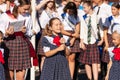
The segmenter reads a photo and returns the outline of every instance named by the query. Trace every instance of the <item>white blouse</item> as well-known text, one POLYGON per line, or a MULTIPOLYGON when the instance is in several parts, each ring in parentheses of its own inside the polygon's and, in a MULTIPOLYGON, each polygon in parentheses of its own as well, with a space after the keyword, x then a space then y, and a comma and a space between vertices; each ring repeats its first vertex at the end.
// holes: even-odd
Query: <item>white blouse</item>
POLYGON ((114 29, 114 26, 119 24, 120 26, 120 14, 118 17, 110 16, 111 17, 112 17, 111 21, 107 19, 109 19, 110 18, 106 18, 106 20, 104 24, 105 27, 108 27, 108 33, 111 34, 112 34, 111 29, 112 31, 111 27, 112 29, 112 25, 114 29), (113 24, 116 23, 115 25, 113 24))
POLYGON ((112 15, 111 10, 111 6, 105 3, 102 3, 104 4, 100 4, 102 5, 95 7, 95 10, 94 8, 96 15, 98 11, 98 9, 100 6, 100 9, 98 15, 98 19, 99 21, 98 22, 100 25, 102 27, 107 17, 111 16, 112 15))
POLYGON ((54 17, 58 17, 57 13, 56 12, 50 13, 45 10, 43 10, 43 12, 41 14, 40 19, 39 17, 41 28, 43 28, 44 29, 48 23, 50 19, 54 17))
MULTIPOLYGON (((86 44, 88 44, 87 38, 88 32, 88 25, 87 27, 88 24, 89 16, 91 16, 91 25, 92 27, 91 32, 92 32, 91 36, 91 40, 90 44, 94 44, 96 41, 97 38, 98 40, 97 31, 98 31, 97 26, 97 19, 98 21, 97 16, 94 12, 92 15, 87 15, 87 18, 83 21, 82 19, 82 25, 80 31, 80 39, 83 39, 83 42, 86 44)), ((100 28, 100 36, 103 37, 103 32, 100 28)))

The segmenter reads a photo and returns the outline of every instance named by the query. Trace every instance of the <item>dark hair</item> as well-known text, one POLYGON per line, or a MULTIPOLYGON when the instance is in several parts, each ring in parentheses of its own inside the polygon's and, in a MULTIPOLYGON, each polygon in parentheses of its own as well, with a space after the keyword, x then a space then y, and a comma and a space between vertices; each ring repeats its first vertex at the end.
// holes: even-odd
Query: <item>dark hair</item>
POLYGON ((77 13, 78 15, 77 8, 74 2, 68 2, 64 8, 63 10, 65 14, 67 11, 67 9, 69 9, 73 10, 73 14, 76 19, 77 19, 77 13))
POLYGON ((50 30, 50 28, 53 24, 54 19, 55 20, 59 20, 60 22, 60 19, 56 17, 50 19, 48 24, 46 26, 44 31, 44 35, 52 36, 52 30, 50 30))
POLYGON ((26 5, 30 5, 31 4, 29 0, 18 0, 19 5, 15 5, 13 9, 13 14, 16 19, 18 15, 18 7, 20 7, 26 5))
POLYGON ((3 38, 3 33, 4 32, 0 31, 0 38, 2 36, 3 38))
POLYGON ((48 3, 53 3, 53 7, 52 7, 55 11, 56 9, 55 1, 49 1, 45 4, 44 9, 48 8, 47 7, 48 3))
POLYGON ((120 9, 120 7, 119 2, 116 2, 112 4, 112 6, 118 9, 120 9))
POLYGON ((92 10, 93 8, 93 2, 91 0, 87 0, 82 3, 85 4, 86 4, 91 7, 92 10))

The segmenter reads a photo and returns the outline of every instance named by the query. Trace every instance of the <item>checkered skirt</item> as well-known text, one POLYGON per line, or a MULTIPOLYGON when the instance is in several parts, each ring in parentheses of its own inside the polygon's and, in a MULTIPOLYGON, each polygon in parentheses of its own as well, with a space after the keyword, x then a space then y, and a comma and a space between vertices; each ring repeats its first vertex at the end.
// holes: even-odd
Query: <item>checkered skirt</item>
MULTIPOLYGON (((72 53, 76 53, 81 51, 80 47, 79 46, 80 40, 81 39, 77 38, 74 43, 73 46, 70 47, 72 53)), ((66 31, 73 34, 75 32, 71 31, 66 31)))
POLYGON ((8 54, 9 52, 8 62, 8 66, 9 70, 23 70, 31 67, 31 61, 30 56, 29 45, 28 44, 22 36, 15 36, 13 37, 14 36, 7 38, 5 42, 7 47, 8 47, 9 51, 8 54))
MULTIPOLYGON (((109 57, 109 53, 108 52, 104 52, 102 56, 102 61, 108 63, 110 59, 109 57)), ((112 41, 112 36, 113 35, 109 34, 106 36, 108 37, 108 41, 109 47, 115 46, 114 45, 112 41)))
POLYGON ((82 52, 81 53, 79 57, 79 62, 84 63, 82 64, 87 64, 100 63, 99 51, 98 50, 97 44, 88 44, 90 45, 86 45, 86 49, 88 49, 82 52))
POLYGON ((44 30, 42 30, 41 36, 39 42, 38 43, 37 50, 37 54, 41 54, 40 55, 44 54, 43 48, 42 45, 42 39, 44 30))
POLYGON ((80 39, 78 39, 80 38, 76 39, 73 45, 73 46, 70 47, 71 51, 72 52, 76 53, 81 51, 80 46, 79 48, 80 39))

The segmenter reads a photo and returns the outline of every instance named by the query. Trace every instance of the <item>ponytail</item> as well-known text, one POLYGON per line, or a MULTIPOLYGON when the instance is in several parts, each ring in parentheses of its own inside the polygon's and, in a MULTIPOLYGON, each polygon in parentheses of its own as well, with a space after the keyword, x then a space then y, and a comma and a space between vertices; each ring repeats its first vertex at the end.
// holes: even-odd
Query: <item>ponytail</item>
POLYGON ((13 9, 12 15, 13 14, 16 19, 18 15, 18 6, 16 4, 13 9))
POLYGON ((48 23, 46 26, 43 34, 48 36, 52 36, 52 30, 50 30, 50 27, 48 23))

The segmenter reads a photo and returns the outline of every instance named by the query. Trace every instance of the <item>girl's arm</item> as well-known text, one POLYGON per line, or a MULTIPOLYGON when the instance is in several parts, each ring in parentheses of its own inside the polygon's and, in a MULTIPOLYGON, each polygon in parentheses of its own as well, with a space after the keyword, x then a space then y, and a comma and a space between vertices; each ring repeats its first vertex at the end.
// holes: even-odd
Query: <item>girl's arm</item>
POLYGON ((65 44, 60 45, 58 48, 48 51, 49 52, 45 52, 45 56, 48 57, 55 55, 56 53, 65 49, 65 44))
POLYGON ((80 37, 80 23, 78 23, 75 27, 75 33, 71 36, 73 36, 71 40, 70 41, 71 47, 74 43, 75 39, 80 37))
POLYGON ((104 29, 104 39, 105 45, 104 50, 107 51, 108 47, 109 47, 107 34, 108 30, 109 29, 104 29))
POLYGON ((43 1, 39 3, 36 7, 36 10, 38 10, 42 8, 48 1, 51 1, 49 0, 43 0, 43 1))
POLYGON ((79 38, 80 36, 80 21, 75 27, 75 33, 73 35, 75 38, 79 38))
POLYGON ((61 28, 61 32, 64 36, 65 35, 72 37, 73 33, 72 35, 71 33, 66 31, 66 30, 63 29, 63 27, 61 28))
POLYGON ((81 49, 86 50, 85 43, 84 45, 83 39, 80 39, 80 44, 79 45, 81 49))
POLYGON ((105 80, 108 80, 109 79, 109 75, 110 69, 112 65, 112 60, 110 60, 110 62, 108 64, 107 69, 107 73, 105 77, 105 80))

